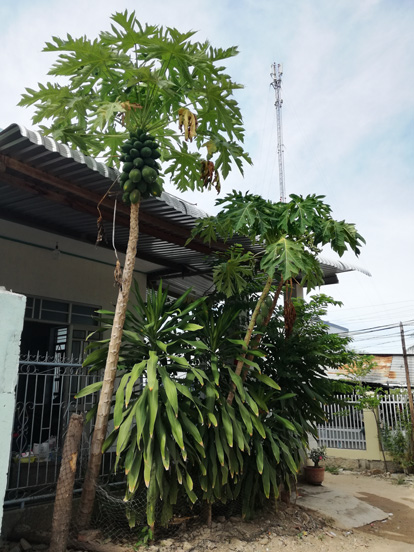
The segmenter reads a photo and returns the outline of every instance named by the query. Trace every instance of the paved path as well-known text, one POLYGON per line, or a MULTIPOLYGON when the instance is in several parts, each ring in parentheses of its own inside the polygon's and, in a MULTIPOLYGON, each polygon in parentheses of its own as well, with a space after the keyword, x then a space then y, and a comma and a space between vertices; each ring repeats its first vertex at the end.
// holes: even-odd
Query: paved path
POLYGON ((388 513, 357 498, 351 494, 342 490, 336 489, 334 483, 327 482, 320 486, 314 486, 306 484, 299 484, 297 502, 300 505, 320 513, 334 520, 335 524, 339 527, 346 529, 351 529, 370 524, 376 521, 380 521, 388 518, 388 513))

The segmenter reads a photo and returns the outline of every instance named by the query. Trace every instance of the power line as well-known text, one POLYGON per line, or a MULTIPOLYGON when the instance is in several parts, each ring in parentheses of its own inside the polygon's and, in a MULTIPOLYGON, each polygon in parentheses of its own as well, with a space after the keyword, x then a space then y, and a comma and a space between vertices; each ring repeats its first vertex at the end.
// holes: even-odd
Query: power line
MULTIPOLYGON (((345 335, 350 336, 357 335, 379 331, 383 331, 385 330, 399 327, 400 323, 399 321, 398 323, 385 325, 377 326, 370 327, 357 330, 351 331, 338 332, 338 335, 345 335)), ((403 322, 404 325, 414 325, 414 320, 412 319, 407 321, 403 322)))

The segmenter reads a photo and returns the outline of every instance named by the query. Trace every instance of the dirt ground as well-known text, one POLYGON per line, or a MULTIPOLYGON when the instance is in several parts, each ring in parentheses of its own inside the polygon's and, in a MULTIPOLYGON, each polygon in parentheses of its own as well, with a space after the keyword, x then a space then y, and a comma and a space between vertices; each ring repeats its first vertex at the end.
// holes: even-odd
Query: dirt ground
MULTIPOLYGON (((277 513, 269 511, 252 522, 245 522, 236 517, 227 519, 223 516, 215 519, 211 530, 198 522, 183 524, 172 538, 165 538, 147 547, 137 548, 135 543, 128 542, 114 544, 96 536, 92 539, 98 552, 123 552, 137 550, 148 552, 249 552, 278 552, 285 550, 292 552, 304 552, 312 549, 321 552, 354 552, 358 550, 381 552, 414 552, 414 477, 399 485, 397 478, 389 478, 379 475, 368 475, 345 472, 338 475, 327 473, 325 483, 353 495, 357 498, 381 509, 388 514, 387 519, 355 530, 346 530, 338 528, 338 524, 300 506, 300 496, 290 505, 281 504, 277 513)), ((16 541, 1 549, 16 552, 24 549, 16 541)), ((33 544, 32 550, 44 550, 48 547, 33 544)), ((71 550, 89 549, 85 541, 85 547, 74 545, 71 550)))
POLYGON ((286 510, 281 512, 277 517, 271 515, 250 524, 227 521, 222 528, 217 522, 210 535, 190 534, 163 542, 149 548, 147 552, 161 552, 169 548, 170 552, 179 552, 209 550, 216 552, 279 552, 283 550, 296 552, 315 549, 319 552, 354 552, 358 549, 375 552, 414 552, 414 482, 409 480, 402 484, 398 484, 398 479, 381 476, 345 472, 338 475, 326 474, 326 483, 348 493, 381 509, 389 515, 387 520, 373 523, 367 526, 351 531, 337 528, 334 521, 319 518, 316 513, 300 509, 300 498, 286 510), (253 533, 258 529, 258 534, 253 533))

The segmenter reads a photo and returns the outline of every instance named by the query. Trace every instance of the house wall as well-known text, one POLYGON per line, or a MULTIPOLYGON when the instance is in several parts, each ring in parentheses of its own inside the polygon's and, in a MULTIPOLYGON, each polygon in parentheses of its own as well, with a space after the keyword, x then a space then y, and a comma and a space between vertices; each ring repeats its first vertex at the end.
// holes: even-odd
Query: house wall
MULTIPOLYGON (((115 256, 112 251, 74 240, 6 221, 0 219, 0 286, 23 294, 100 306, 105 309, 112 309, 116 301, 117 288, 113 287, 115 256)), ((138 259, 134 278, 138 280, 142 296, 145 296, 146 282, 146 275, 140 268, 140 262, 138 259)), ((119 253, 121 264, 124 256, 119 253)))
POLYGON ((3 502, 5 494, 9 464, 9 447, 12 430, 15 407, 15 388, 17 381, 21 332, 22 332, 26 298, 24 296, 10 293, 0 287, 0 432, 3 442, 0 448, 0 528, 2 519, 3 507, 3 502))

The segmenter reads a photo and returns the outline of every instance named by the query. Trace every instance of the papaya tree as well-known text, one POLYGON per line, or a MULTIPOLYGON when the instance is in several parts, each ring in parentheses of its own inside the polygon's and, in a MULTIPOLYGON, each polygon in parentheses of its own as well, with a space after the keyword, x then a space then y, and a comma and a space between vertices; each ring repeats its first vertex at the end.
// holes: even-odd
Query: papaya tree
MULTIPOLYGON (((268 201, 257 195, 233 191, 224 198, 216 201, 216 205, 222 206, 222 210, 215 216, 201 219, 193 231, 193 236, 200 235, 207 243, 219 239, 227 241, 244 237, 250 240, 252 248, 247 251, 239 245, 235 244, 214 269, 215 286, 229 296, 243 290, 251 279, 262 279, 263 287, 252 313, 243 341, 243 349, 234 371, 235 375, 244 377, 243 368, 252 366, 251 359, 246 353, 252 339, 253 333, 256 329, 255 346, 260 343, 260 330, 268 324, 282 290, 286 291, 284 312, 286 336, 291 334, 295 318, 295 311, 291 298, 294 283, 298 283, 310 290, 323 284, 323 274, 317 258, 323 246, 328 245, 340 256, 349 249, 358 255, 364 240, 353 224, 333 219, 330 206, 323 201, 324 196, 310 195, 304 197, 292 194, 288 203, 268 201), (266 304, 265 300, 273 290, 273 299, 266 304)), ((233 403, 235 385, 228 393, 228 403, 233 403)))
POLYGON ((139 23, 134 13, 113 14, 110 31, 101 32, 96 40, 67 36, 64 40, 55 36, 43 50, 58 56, 49 73, 56 81, 40 84, 37 90, 27 88, 19 105, 36 107, 33 121, 46 134, 85 153, 106 160, 109 165, 117 167, 123 162, 123 171, 119 178, 123 200, 130 205, 130 232, 122 278, 118 277, 119 290, 92 441, 90 458, 84 484, 78 519, 80 528, 86 527, 90 521, 113 393, 126 310, 130 291, 139 233, 139 209, 141 200, 150 195, 160 195, 166 174, 179 190, 220 188, 220 177, 226 178, 234 163, 242 173, 242 161, 251 162, 242 146, 244 133, 241 114, 233 93, 241 87, 226 74, 223 62, 238 53, 235 47, 224 49, 212 47, 208 42, 193 41, 194 32, 180 32, 176 29, 139 23), (205 156, 200 153, 200 148, 205 148, 205 156), (165 165, 164 178, 160 170, 165 165))

